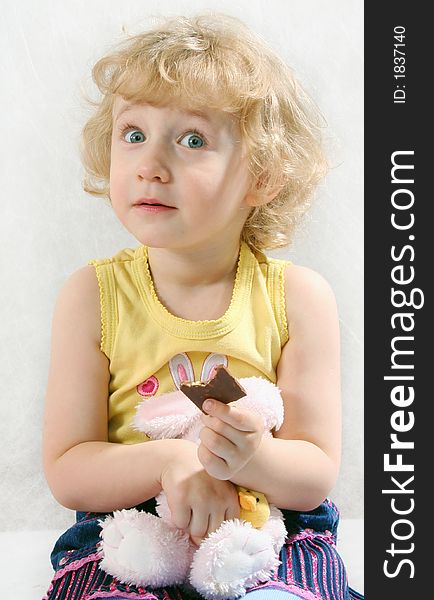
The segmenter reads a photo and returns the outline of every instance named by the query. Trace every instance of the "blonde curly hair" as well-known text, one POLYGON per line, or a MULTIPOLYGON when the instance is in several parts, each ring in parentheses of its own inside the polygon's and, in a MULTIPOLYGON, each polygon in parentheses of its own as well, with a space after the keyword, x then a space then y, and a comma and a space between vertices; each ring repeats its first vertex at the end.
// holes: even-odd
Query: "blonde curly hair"
POLYGON ((205 106, 229 112, 237 118, 248 150, 249 166, 256 193, 275 195, 271 201, 252 208, 242 233, 242 238, 252 249, 260 251, 285 246, 289 243, 295 226, 307 209, 314 190, 327 168, 321 141, 322 116, 312 101, 297 82, 288 66, 256 35, 237 19, 224 15, 201 15, 192 18, 180 17, 166 19, 153 29, 126 38, 111 53, 97 61, 92 70, 92 77, 102 95, 101 101, 91 102, 94 111, 82 130, 81 156, 85 171, 83 186, 85 191, 93 195, 109 198, 110 158, 114 99, 119 96, 132 103, 171 104, 194 110, 205 106))

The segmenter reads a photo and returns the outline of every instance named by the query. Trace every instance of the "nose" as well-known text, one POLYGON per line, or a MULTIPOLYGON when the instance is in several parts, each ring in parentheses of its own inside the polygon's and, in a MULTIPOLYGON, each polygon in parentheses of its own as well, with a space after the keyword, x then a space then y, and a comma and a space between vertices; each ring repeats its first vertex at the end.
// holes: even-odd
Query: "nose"
POLYGON ((144 146, 143 154, 141 155, 140 162, 137 168, 137 175, 140 180, 144 180, 152 182, 156 182, 167 183, 170 179, 170 172, 167 165, 167 159, 162 148, 150 143, 144 146))

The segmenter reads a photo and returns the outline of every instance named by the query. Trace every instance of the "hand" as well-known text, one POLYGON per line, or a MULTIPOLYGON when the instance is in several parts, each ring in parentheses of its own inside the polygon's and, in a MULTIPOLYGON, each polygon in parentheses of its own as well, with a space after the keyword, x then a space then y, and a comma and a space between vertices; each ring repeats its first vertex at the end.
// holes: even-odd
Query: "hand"
POLYGON ((245 409, 239 408, 231 404, 225 404, 214 399, 209 399, 203 403, 203 408, 208 414, 201 416, 204 426, 200 434, 201 443, 198 449, 198 457, 201 463, 209 474, 218 479, 223 480, 229 479, 249 461, 256 451, 260 443, 263 433, 263 423, 260 416, 245 409))
POLYGON ((166 495, 173 522, 178 528, 189 532, 192 540, 198 546, 202 539, 219 527, 224 520, 239 517, 240 508, 237 490, 231 482, 215 479, 206 472, 198 458, 196 444, 185 440, 176 440, 178 443, 176 449, 161 471, 161 485, 166 495))

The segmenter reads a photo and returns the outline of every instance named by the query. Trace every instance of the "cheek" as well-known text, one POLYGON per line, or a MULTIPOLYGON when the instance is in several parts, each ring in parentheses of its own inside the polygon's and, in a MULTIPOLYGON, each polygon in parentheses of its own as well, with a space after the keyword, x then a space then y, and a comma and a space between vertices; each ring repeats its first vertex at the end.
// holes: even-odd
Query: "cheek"
POLYGON ((247 190, 250 186, 250 174, 248 168, 248 161, 239 153, 238 149, 236 149, 227 155, 220 165, 219 174, 220 176, 216 178, 216 184, 220 189, 224 190, 227 195, 235 200, 241 200, 245 195, 247 190))
POLYGON ((112 160, 111 162, 109 180, 110 192, 110 196, 113 202, 120 196, 125 193, 126 189, 127 175, 126 177, 125 171, 122 167, 118 162, 112 160))
POLYGON ((120 187, 116 178, 111 177, 109 184, 109 193, 111 206, 116 215, 118 215, 118 211, 120 203, 120 199, 122 195, 122 191, 120 187))
POLYGON ((188 176, 184 176, 182 182, 177 186, 177 192, 182 198, 182 203, 189 206, 192 212, 197 213, 197 218, 202 213, 205 207, 213 208, 220 196, 221 184, 219 174, 214 170, 200 169, 188 172, 188 176))
POLYGON ((217 201, 220 205, 223 198, 230 199, 231 196, 237 195, 243 186, 239 181, 240 171, 237 159, 234 160, 235 165, 226 156, 225 159, 215 160, 205 164, 195 171, 190 172, 185 188, 187 192, 187 197, 199 197, 202 203, 215 204, 217 201))
POLYGON ((233 187, 235 191, 241 198, 245 196, 248 190, 250 190, 252 178, 248 166, 248 162, 246 158, 238 157, 231 164, 229 167, 228 177, 232 183, 233 187))
POLYGON ((117 217, 122 221, 122 214, 126 205, 125 200, 128 195, 126 186, 123 179, 120 174, 118 170, 111 170, 110 173, 109 187, 109 191, 110 201, 112 209, 117 217))

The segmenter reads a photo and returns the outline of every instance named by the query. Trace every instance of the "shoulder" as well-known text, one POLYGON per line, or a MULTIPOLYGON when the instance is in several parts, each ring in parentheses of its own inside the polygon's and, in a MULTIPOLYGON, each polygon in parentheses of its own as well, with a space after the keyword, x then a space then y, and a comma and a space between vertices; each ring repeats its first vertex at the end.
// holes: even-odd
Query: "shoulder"
POLYGON ((96 276, 95 269, 91 266, 84 266, 71 274, 64 283, 59 292, 56 302, 54 314, 54 321, 60 323, 69 329, 81 330, 85 330, 99 343, 101 335, 100 328, 100 296, 98 280, 96 276))
POLYGON ((327 317, 330 319, 337 321, 337 312, 336 299, 331 286, 328 282, 322 275, 310 268, 298 265, 290 264, 284 269, 285 304, 288 323, 289 333, 296 327, 298 327, 308 320, 313 321, 321 320, 327 317))
POLYGON ((75 271, 67 278, 60 291, 59 298, 65 298, 72 302, 92 302, 99 294, 97 276, 96 278, 95 270, 92 266, 88 265, 75 271))
POLYGON ((331 286, 325 278, 315 270, 303 266, 292 264, 288 264, 284 270, 285 290, 289 292, 306 295, 313 298, 322 297, 334 298, 334 294, 331 286))

